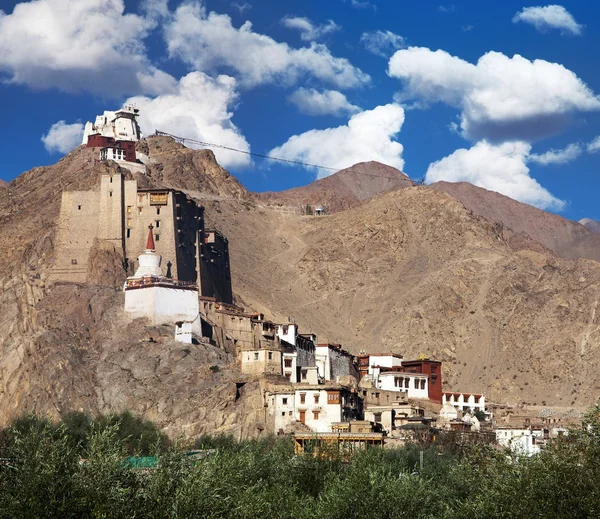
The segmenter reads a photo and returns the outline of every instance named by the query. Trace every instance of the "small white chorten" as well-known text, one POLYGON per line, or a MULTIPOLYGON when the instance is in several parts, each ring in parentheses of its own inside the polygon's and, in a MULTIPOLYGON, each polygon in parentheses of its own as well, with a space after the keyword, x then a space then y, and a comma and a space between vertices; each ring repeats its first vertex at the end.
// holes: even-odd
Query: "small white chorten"
POLYGON ((152 231, 154 226, 150 225, 145 252, 138 256, 139 265, 133 277, 133 278, 152 277, 163 277, 162 271, 160 267, 162 259, 162 256, 156 254, 155 244, 152 231))

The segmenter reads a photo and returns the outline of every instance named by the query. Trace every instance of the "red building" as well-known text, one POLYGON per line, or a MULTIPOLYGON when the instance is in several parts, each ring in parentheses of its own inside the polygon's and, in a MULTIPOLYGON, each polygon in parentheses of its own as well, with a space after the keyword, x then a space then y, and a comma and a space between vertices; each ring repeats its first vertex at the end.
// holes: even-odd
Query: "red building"
POLYGON ((104 136, 100 134, 92 134, 88 136, 88 140, 86 146, 87 147, 101 147, 99 148, 110 146, 115 144, 115 139, 111 137, 104 136))
POLYGON ((402 360, 402 371, 409 373, 419 373, 428 375, 429 385, 428 389, 429 399, 442 404, 442 376, 441 361, 437 361, 428 359, 421 359, 417 360, 402 360))

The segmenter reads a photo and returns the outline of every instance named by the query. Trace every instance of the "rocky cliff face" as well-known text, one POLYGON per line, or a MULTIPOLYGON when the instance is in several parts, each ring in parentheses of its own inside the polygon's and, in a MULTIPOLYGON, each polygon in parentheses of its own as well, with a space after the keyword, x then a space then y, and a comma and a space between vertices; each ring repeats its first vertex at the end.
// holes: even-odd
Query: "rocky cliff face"
MULTIPOLYGON (((150 138, 142 144, 150 164, 150 175, 137 177, 141 185, 181 188, 205 204, 207 221, 229 237, 233 285, 237 301, 278 320, 294 318, 304 330, 319 333, 320 339, 341 342, 352 351, 394 351, 410 356, 428 354, 444 360, 445 388, 484 393, 493 400, 562 405, 587 405, 595 399, 600 388, 600 376, 593 367, 600 361, 600 331, 596 314, 600 290, 600 263, 581 259, 564 259, 532 236, 474 211, 461 197, 425 187, 413 187, 402 180, 396 190, 369 196, 382 190, 348 182, 338 207, 348 203, 345 193, 352 192, 352 208, 326 217, 287 216, 266 207, 215 162, 211 152, 187 150, 166 138, 150 138)), ((0 190, 0 251, 0 422, 28 409, 54 414, 71 408, 103 413, 128 409, 159 422, 168 432, 192 435, 208 431, 230 432, 240 437, 258 435, 265 420, 261 389, 255 384, 236 387, 237 375, 227 352, 205 345, 185 347, 173 341, 172 328, 150 327, 143 322, 128 322, 122 314, 121 265, 102 250, 92 257, 98 269, 92 284, 47 286, 46 277, 54 255, 55 223, 62 189, 89 189, 97 185, 101 174, 118 166, 96 162, 96 151, 80 147, 53 166, 33 169, 0 190)))

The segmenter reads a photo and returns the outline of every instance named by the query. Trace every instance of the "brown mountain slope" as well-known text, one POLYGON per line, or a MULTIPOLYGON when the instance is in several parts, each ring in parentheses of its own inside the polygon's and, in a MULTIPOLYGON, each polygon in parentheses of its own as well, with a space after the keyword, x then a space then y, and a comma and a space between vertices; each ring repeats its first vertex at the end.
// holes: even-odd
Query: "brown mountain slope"
MULTIPOLYGON (((525 239, 516 253, 499 226, 479 217, 450 195, 424 187, 411 187, 382 194, 350 210, 324 217, 290 216, 254 205, 207 152, 183 150, 183 156, 167 142, 154 152, 148 140, 152 176, 139 179, 153 186, 164 182, 188 190, 206 206, 206 219, 229 237, 234 290, 238 299, 279 319, 290 317, 325 340, 342 342, 353 351, 399 351, 410 357, 423 352, 443 359, 446 388, 485 392, 489 399, 569 405, 588 404, 596 398, 600 382, 595 366, 600 360, 600 333, 596 312, 600 283, 600 263, 582 260, 560 260, 525 239)), ((172 340, 171 329, 144 326, 142 322, 126 323, 122 313, 123 297, 119 287, 87 285, 45 285, 45 276, 53 256, 55 221, 62 189, 84 189, 96 185, 102 172, 117 165, 96 164, 94 150, 78 149, 54 166, 32 170, 10 183, 0 208, 0 370, 0 422, 26 409, 56 414, 60 410, 78 408, 101 412, 128 408, 158 422, 172 432, 222 431, 246 436, 255 434, 262 404, 255 390, 237 398, 229 354, 203 345, 183 348, 172 340)))
POLYGON ((438 182, 428 186, 432 189, 448 193, 461 202, 476 215, 482 216, 491 222, 498 222, 517 233, 524 233, 566 259, 582 258, 600 261, 600 237, 579 223, 514 200, 498 193, 481 188, 465 182, 454 183, 438 182))
POLYGON ((322 339, 343 343, 353 351, 396 351, 411 357, 423 353, 443 359, 447 389, 485 392, 490 399, 566 405, 591 403, 600 388, 600 377, 593 366, 600 361, 600 331, 596 314, 600 284, 600 266, 597 262, 557 260, 554 256, 528 250, 513 253, 499 228, 476 216, 451 196, 421 186, 387 193, 351 210, 324 218, 285 216, 267 210, 243 213, 235 209, 235 202, 216 202, 209 214, 230 238, 234 284, 241 297, 257 309, 274 309, 276 316, 292 316, 302 327, 320 334, 322 339))
MULTIPOLYGON (((124 272, 120 262, 103 263, 98 267, 112 271, 105 278, 113 281, 113 286, 58 284, 50 286, 46 283, 48 270, 53 261, 56 225, 62 190, 84 190, 98 187, 101 174, 120 169, 115 163, 102 163, 97 160, 98 150, 80 147, 52 166, 36 168, 21 175, 0 192, 0 346, 0 423, 28 410, 55 415, 64 410, 81 409, 97 413, 128 409, 155 420, 175 435, 222 431, 244 437, 255 435, 262 415, 255 414, 261 408, 260 391, 248 384, 245 393, 236 396, 235 373, 229 368, 233 357, 220 349, 200 344, 186 347, 174 341, 172 327, 148 327, 142 322, 127 323, 122 311, 124 299, 121 287, 124 272)), ((175 143, 149 139, 147 151, 152 161, 150 176, 136 175, 142 186, 160 186, 160 180, 178 179, 180 186, 203 190, 210 199, 233 197, 244 207, 245 189, 215 162, 213 152, 184 150, 174 153, 175 143)))
POLYGON ((304 207, 308 204, 313 208, 317 206, 324 206, 328 213, 333 213, 356 206, 375 195, 388 190, 413 186, 413 182, 403 173, 395 168, 376 162, 372 161, 356 164, 351 167, 339 171, 325 178, 316 181, 308 185, 280 192, 268 192, 255 194, 257 201, 271 205, 280 205, 298 207, 304 207))

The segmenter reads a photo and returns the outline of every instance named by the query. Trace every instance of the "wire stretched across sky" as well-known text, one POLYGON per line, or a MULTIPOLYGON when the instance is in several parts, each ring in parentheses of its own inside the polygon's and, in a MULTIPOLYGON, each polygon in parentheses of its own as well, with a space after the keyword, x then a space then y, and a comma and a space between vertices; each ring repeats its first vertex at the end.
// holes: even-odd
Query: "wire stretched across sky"
MULTIPOLYGON (((335 168, 296 161, 273 156, 250 152, 218 144, 210 143, 191 138, 176 136, 172 134, 158 130, 155 130, 154 136, 167 136, 182 144, 189 143, 205 147, 216 148, 223 149, 261 158, 288 163, 301 166, 322 169, 335 172, 340 170, 340 168, 335 168)), ((361 175, 376 178, 384 178, 392 180, 398 180, 398 177, 372 174, 364 172, 360 172, 361 175)))
POLYGON ((252 156, 299 165, 307 167, 311 167, 333 171, 339 170, 336 168, 305 163, 300 161, 296 161, 273 156, 260 154, 237 149, 219 144, 209 143, 189 138, 180 137, 164 132, 155 129, 155 135, 160 136, 167 136, 172 138, 177 141, 183 143, 188 142, 202 146, 218 148, 241 153, 252 156))

